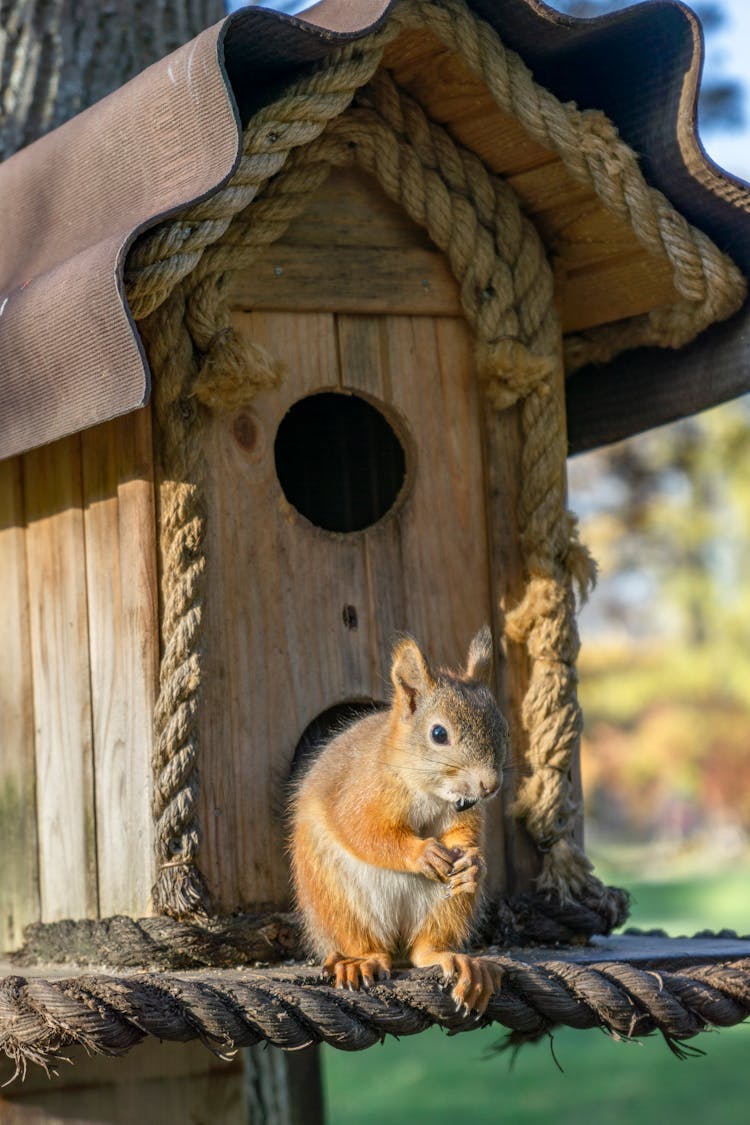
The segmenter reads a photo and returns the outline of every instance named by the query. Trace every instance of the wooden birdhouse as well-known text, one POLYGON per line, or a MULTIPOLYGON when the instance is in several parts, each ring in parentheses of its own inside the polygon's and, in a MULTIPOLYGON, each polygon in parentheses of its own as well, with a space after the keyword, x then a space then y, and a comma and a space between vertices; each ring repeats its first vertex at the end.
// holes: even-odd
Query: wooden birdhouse
POLYGON ((748 366, 734 364, 739 319, 725 323, 743 304, 750 247, 746 192, 707 164, 685 122, 676 58, 652 67, 650 27, 680 20, 682 51, 692 18, 671 5, 596 22, 566 20, 526 0, 492 6, 447 0, 316 8, 304 22, 253 9, 238 13, 0 168, 10 247, 1 281, 0 353, 6 389, 0 469, 0 612, 7 649, 1 689, 4 860, 0 874, 0 941, 9 950, 22 945, 27 924, 112 918, 174 921, 228 936, 227 919, 252 917, 278 955, 299 949, 278 918, 291 908, 283 799, 294 764, 352 713, 387 699, 388 652, 397 633, 412 632, 437 663, 456 664, 482 622, 494 628, 497 699, 510 719, 514 771, 488 822, 489 937, 555 941, 606 933, 625 917, 625 896, 596 879, 581 847, 575 604, 590 589, 591 567, 564 502, 568 428, 578 450, 692 411, 748 386, 748 366), (719 377, 705 381, 707 356, 719 377))

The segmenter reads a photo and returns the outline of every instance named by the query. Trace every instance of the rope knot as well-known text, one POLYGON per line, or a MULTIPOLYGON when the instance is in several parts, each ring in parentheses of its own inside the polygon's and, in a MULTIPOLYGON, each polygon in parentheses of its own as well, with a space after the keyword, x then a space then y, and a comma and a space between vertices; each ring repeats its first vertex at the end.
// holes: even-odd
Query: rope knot
POLYGON ((480 344, 477 349, 478 375, 483 382, 490 401, 497 410, 507 409, 536 390, 545 395, 549 393, 549 381, 555 377, 560 361, 556 355, 536 355, 519 339, 511 337, 502 337, 480 344))
POLYGON ((232 326, 226 326, 212 336, 190 393, 206 407, 216 410, 233 410, 248 404, 260 390, 278 386, 282 375, 282 365, 263 348, 257 344, 242 338, 232 326))

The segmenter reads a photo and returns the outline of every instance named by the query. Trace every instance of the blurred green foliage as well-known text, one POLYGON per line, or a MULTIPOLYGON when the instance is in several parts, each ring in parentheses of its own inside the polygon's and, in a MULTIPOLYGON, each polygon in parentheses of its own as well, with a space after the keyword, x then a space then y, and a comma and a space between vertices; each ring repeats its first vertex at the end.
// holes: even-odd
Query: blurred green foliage
POLYGON ((601 578, 589 623, 583 617, 580 695, 585 718, 583 766, 588 818, 596 841, 662 843, 673 856, 682 845, 724 858, 750 836, 750 438, 750 408, 742 401, 595 453, 573 468, 572 504, 582 508, 582 535, 600 562, 601 578), (576 477, 585 483, 576 496, 576 477))

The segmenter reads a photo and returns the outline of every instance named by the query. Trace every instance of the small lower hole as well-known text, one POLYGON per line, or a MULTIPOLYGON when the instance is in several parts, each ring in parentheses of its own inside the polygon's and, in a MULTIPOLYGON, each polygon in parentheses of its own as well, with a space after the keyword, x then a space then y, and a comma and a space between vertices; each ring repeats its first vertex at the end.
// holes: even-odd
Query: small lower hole
POLYGON ((352 723, 365 716, 386 708, 386 704, 370 700, 362 700, 341 703, 328 708, 311 721, 305 729, 296 747, 289 778, 293 781, 305 771, 325 744, 352 723))

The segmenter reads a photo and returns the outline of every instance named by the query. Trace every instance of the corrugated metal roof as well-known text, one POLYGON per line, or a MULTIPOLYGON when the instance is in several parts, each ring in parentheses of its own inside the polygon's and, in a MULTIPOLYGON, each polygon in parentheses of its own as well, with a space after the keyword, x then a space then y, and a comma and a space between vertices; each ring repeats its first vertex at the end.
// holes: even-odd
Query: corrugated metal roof
MULTIPOLYGON (((139 407, 149 397, 148 368, 123 299, 122 270, 127 249, 140 232, 225 182, 237 161, 239 125, 296 73, 346 41, 367 33, 389 10, 384 0, 325 0, 297 18, 254 7, 235 13, 107 98, 0 166, 0 222, 5 233, 0 261, 0 455, 6 456, 139 407)), ((605 110, 640 156, 644 173, 692 223, 706 232, 750 277, 750 193, 745 185, 718 170, 705 156, 695 132, 695 107, 702 60, 701 30, 689 9, 672 2, 648 3, 591 21, 566 17, 536 0, 469 0, 471 8, 495 27, 506 44, 519 52, 540 81, 560 98, 605 110)), ((625 354, 602 369, 579 371, 567 381, 571 449, 587 448, 707 407, 750 389, 747 308, 678 353, 655 350, 625 354)))

